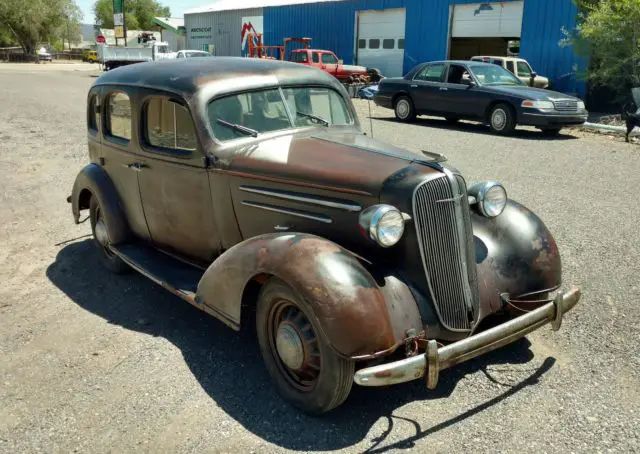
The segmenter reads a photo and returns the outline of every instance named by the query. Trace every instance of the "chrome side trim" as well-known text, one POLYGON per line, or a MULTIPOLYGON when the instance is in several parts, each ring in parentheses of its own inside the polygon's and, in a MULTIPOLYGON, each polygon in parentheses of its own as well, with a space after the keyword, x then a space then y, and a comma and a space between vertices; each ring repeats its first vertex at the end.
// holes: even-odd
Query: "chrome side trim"
POLYGON ((265 189, 241 185, 239 188, 241 191, 273 197, 281 199, 294 201, 343 210, 351 212, 357 212, 361 211, 361 206, 357 204, 336 202, 328 200, 293 194, 291 193, 265 189))
POLYGON ((332 219, 323 215, 319 215, 303 212, 296 210, 269 205, 256 202, 248 201, 241 201, 243 205, 261 209, 269 211, 276 212, 289 215, 298 217, 317 221, 329 224, 332 223, 332 219))

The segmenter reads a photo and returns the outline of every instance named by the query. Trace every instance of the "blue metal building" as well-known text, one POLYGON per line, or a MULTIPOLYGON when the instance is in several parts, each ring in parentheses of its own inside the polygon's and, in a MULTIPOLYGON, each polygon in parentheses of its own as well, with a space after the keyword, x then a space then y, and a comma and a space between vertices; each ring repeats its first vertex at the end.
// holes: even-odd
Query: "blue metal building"
MULTIPOLYGON (((508 38, 520 39, 520 56, 526 59, 539 74, 549 78, 553 88, 559 91, 584 95, 584 83, 576 79, 576 72, 584 63, 567 47, 561 47, 562 28, 572 29, 576 26, 577 8, 572 0, 509 0, 486 2, 475 0, 345 0, 266 7, 262 8, 265 43, 279 43, 286 37, 312 37, 312 47, 331 49, 346 63, 361 63, 359 56, 366 53, 367 40, 359 38, 362 17, 376 17, 376 12, 397 11, 402 12, 402 37, 398 36, 394 44, 389 40, 372 40, 377 47, 388 41, 400 55, 397 72, 405 73, 420 62, 458 57, 473 50, 495 49, 496 42, 506 43, 508 38)), ((389 25, 384 23, 385 19, 371 19, 367 26, 369 30, 382 29, 389 25)))

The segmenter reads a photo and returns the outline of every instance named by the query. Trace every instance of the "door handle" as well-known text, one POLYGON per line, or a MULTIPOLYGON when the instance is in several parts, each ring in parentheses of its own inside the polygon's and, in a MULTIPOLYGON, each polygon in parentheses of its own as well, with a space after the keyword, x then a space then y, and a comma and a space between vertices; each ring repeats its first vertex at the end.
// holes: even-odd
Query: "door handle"
POLYGON ((129 168, 138 172, 142 171, 146 166, 143 164, 139 163, 135 162, 137 163, 124 164, 125 167, 129 168))
POLYGON ((273 228, 277 231, 287 231, 291 228, 289 226, 283 225, 277 225, 273 228))
POLYGON ((448 88, 444 87, 440 87, 439 90, 442 91, 448 91, 448 88))
POLYGON ((409 87, 413 88, 417 88, 419 86, 417 84, 413 84, 409 87))

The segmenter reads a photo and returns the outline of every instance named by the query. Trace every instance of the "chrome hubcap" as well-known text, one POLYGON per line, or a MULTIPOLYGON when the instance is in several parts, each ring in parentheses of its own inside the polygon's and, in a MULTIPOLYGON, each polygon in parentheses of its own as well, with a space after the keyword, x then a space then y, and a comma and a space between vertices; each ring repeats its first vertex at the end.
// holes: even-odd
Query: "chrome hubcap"
POLYGON ((278 328, 276 336, 276 347, 279 357, 285 365, 291 369, 296 370, 300 369, 304 364, 305 356, 303 343, 296 329, 289 322, 282 322, 278 328))
POLYGON ((399 117, 402 118, 406 118, 409 114, 410 108, 409 103, 405 100, 400 100, 397 104, 396 109, 399 117))
POLYGON ((493 127, 497 130, 501 130, 505 127, 506 123, 506 113, 503 109, 498 109, 493 112, 492 117, 492 123, 493 127))

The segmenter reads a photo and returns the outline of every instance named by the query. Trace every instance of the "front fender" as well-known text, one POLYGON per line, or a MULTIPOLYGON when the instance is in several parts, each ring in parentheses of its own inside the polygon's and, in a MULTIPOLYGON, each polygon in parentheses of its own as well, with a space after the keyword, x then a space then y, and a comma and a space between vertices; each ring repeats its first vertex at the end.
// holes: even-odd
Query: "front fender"
POLYGON ((71 198, 72 210, 75 223, 79 223, 80 209, 89 209, 89 197, 97 197, 101 208, 105 214, 104 218, 110 243, 114 245, 122 243, 127 241, 129 237, 129 230, 125 216, 116 190, 112 181, 103 168, 93 162, 84 167, 77 176, 73 188, 71 198))
POLYGON ((525 297, 529 294, 543 293, 554 290, 561 285, 561 259, 556 243, 551 233, 539 217, 519 203, 509 200, 502 214, 494 218, 487 218, 472 211, 472 222, 476 251, 476 259, 481 306, 480 317, 501 310, 502 306, 501 293, 508 293, 512 298, 525 297))
POLYGON ((239 328, 243 290, 255 276, 267 274, 280 278, 302 295, 322 329, 321 335, 338 354, 347 357, 369 357, 389 353, 402 343, 408 329, 421 330, 420 315, 415 301, 409 289, 399 280, 391 276, 387 277, 379 284, 353 254, 334 243, 316 236, 302 233, 278 233, 258 236, 237 244, 219 257, 205 272, 198 286, 197 293, 198 301, 211 308, 213 313, 218 313, 239 328))

